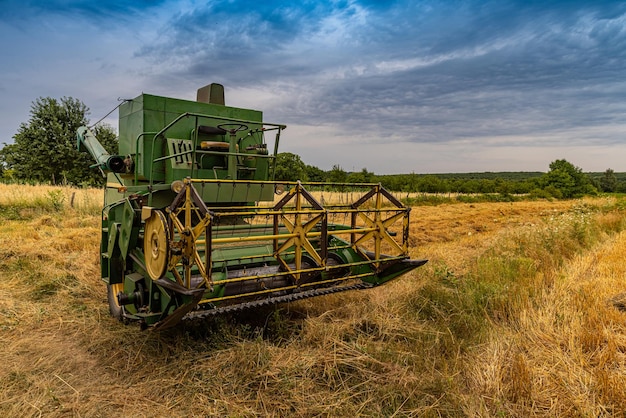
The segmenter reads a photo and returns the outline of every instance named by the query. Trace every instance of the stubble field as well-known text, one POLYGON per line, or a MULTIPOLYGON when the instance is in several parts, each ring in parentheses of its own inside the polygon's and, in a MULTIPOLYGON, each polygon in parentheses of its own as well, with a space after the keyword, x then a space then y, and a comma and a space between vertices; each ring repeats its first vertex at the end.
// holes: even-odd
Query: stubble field
POLYGON ((620 295, 625 292, 626 202, 618 198, 599 198, 561 202, 465 203, 413 207, 411 214, 411 256, 430 259, 429 264, 387 285, 372 290, 332 295, 178 328, 159 334, 124 325, 109 317, 104 284, 100 281, 98 264, 100 191, 38 186, 0 186, 0 362, 0 411, 3 416, 45 417, 286 416, 396 416, 621 416, 626 409, 626 316, 620 295))

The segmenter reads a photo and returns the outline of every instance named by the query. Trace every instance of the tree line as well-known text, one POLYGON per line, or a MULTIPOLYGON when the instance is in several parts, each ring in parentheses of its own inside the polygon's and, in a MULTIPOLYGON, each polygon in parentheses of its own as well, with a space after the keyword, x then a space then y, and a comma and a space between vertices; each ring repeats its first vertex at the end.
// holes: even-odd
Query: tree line
POLYGON ((365 183, 379 183, 391 191, 412 193, 419 192, 423 193, 496 194, 508 195, 519 194, 528 194, 538 198, 571 198, 596 194, 600 192, 626 192, 626 177, 620 181, 613 169, 608 169, 603 173, 587 174, 582 169, 563 159, 553 161, 549 166, 549 171, 545 173, 537 172, 442 174, 418 174, 376 175, 365 168, 356 172, 346 172, 338 164, 326 172, 316 167, 305 164, 298 155, 290 153, 278 154, 277 180, 294 181, 365 183))
MULTIPOLYGON (((551 162, 547 172, 515 173, 418 174, 377 175, 365 168, 349 173, 336 164, 328 172, 307 164, 296 154, 285 152, 277 155, 275 179, 279 181, 298 181, 345 183, 379 183, 391 191, 402 192, 517 195, 522 194, 548 198, 570 198, 602 192, 626 192, 626 173, 616 174, 611 168, 602 173, 584 173, 582 169, 563 159, 551 162)), ((91 156, 84 152, 78 152, 76 144, 76 130, 81 126, 89 124, 87 107, 79 100, 69 97, 58 99, 47 97, 38 99, 32 102, 29 121, 21 124, 12 144, 5 144, 0 150, 0 179, 7 181, 17 181, 88 186, 102 185, 104 181, 102 175, 90 167, 93 163, 91 156)), ((96 136, 109 153, 117 154, 117 140, 115 131, 111 126, 98 124, 94 129, 96 136)))

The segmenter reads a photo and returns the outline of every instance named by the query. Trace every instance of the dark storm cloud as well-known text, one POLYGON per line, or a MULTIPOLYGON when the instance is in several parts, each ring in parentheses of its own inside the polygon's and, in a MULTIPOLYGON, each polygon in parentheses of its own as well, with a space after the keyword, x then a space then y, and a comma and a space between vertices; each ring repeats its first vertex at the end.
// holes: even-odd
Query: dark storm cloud
MULTIPOLYGON (((551 151, 550 158, 580 155, 602 168, 607 154, 616 162, 626 126, 626 3, 622 1, 410 0, 257 1, 217 0, 202 2, 194 0, 125 1, 52 0, 47 2, 4 0, 0 9, 0 35, 12 41, 0 44, 4 119, 0 139, 9 137, 27 116, 28 102, 41 95, 73 95, 85 101, 96 115, 106 114, 116 103, 113 99, 144 92, 191 99, 196 88, 210 82, 220 82, 227 88, 227 104, 262 109, 267 120, 290 124, 291 152, 310 152, 319 126, 326 136, 320 140, 352 156, 355 142, 365 145, 353 154, 353 164, 378 164, 381 170, 415 170, 411 156, 398 150, 392 168, 378 157, 382 149, 427 150, 421 161, 441 170, 468 170, 467 153, 480 157, 479 168, 493 163, 495 170, 509 169, 516 160, 520 170, 537 170, 536 155, 551 151), (405 169, 394 166, 402 158, 405 169)), ((328 155, 320 151, 311 162, 329 168, 328 155)))
POLYGON ((155 44, 144 47, 138 54, 152 57, 156 60, 174 61, 181 58, 188 59, 196 65, 190 68, 190 72, 200 72, 210 69, 223 74, 234 82, 250 82, 252 73, 262 80, 280 79, 286 76, 296 77, 301 75, 314 73, 326 67, 326 60, 313 60, 322 56, 331 57, 335 55, 358 34, 346 33, 347 39, 337 39, 338 44, 324 44, 324 51, 316 49, 315 38, 324 34, 324 25, 329 16, 335 15, 344 22, 352 19, 358 10, 346 2, 308 2, 296 3, 278 1, 252 5, 247 2, 216 1, 205 7, 175 17, 164 30, 162 39, 155 44))
POLYGON ((231 83, 248 84, 256 80, 261 82, 284 77, 294 77, 309 73, 314 67, 298 56, 306 50, 288 50, 289 45, 320 31, 321 20, 337 9, 350 14, 349 7, 341 2, 330 5, 318 1, 297 2, 269 1, 265 2, 229 1, 214 1, 201 8, 175 16, 162 31, 161 37, 154 45, 146 45, 138 52, 139 56, 152 58, 155 62, 178 63, 182 60, 186 63, 183 72, 193 75, 209 72, 216 73, 231 83))
POLYGON ((626 89, 622 81, 626 64, 626 6, 620 2, 450 2, 267 2, 251 7, 248 2, 216 1, 203 8, 177 16, 169 22, 161 40, 142 49, 139 55, 172 64, 173 72, 185 77, 215 76, 225 83, 238 86, 275 86, 290 92, 278 111, 289 121, 311 124, 341 124, 348 130, 359 129, 381 135, 392 134, 406 141, 445 141, 478 136, 525 135, 610 123, 622 119, 626 106, 605 106, 626 96, 626 89))
MULTIPOLYGON (((328 90, 325 115, 357 115, 359 104, 374 111, 365 118, 357 118, 355 125, 363 126, 363 122, 406 124, 412 114, 414 124, 422 129, 411 140, 442 140, 466 137, 533 134, 583 126, 592 126, 621 121, 626 108, 622 105, 607 109, 606 103, 614 103, 626 94, 623 78, 626 61, 624 14, 608 19, 599 17, 591 10, 577 11, 564 17, 563 10, 548 10, 541 13, 535 11, 532 17, 526 16, 525 23, 513 23, 514 31, 505 28, 502 21, 484 30, 489 25, 468 25, 481 33, 478 40, 465 28, 452 28, 422 56, 433 61, 432 65, 416 66, 383 74, 340 82, 328 90), (336 113, 331 110, 343 107, 349 110, 336 113), (355 103, 347 103, 348 98, 355 103)), ((466 23, 473 20, 465 18, 466 23)))

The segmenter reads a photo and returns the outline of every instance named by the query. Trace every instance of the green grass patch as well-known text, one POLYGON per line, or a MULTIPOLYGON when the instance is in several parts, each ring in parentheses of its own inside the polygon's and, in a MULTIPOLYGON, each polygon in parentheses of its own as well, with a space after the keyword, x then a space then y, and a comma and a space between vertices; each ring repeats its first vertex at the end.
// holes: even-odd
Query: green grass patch
POLYGON ((596 244, 609 234, 617 233, 625 229, 626 217, 615 209, 624 202, 616 202, 608 205, 595 206, 584 204, 574 206, 572 210, 560 215, 549 216, 542 224, 534 225, 501 238, 469 264, 468 270, 463 274, 457 274, 444 263, 432 267, 431 277, 418 293, 407 296, 407 310, 421 320, 426 321, 440 333, 441 352, 451 354, 462 351, 479 343, 492 322, 510 323, 515 320, 519 311, 530 304, 544 292, 550 291, 551 285, 559 278, 554 275, 566 261, 596 244))

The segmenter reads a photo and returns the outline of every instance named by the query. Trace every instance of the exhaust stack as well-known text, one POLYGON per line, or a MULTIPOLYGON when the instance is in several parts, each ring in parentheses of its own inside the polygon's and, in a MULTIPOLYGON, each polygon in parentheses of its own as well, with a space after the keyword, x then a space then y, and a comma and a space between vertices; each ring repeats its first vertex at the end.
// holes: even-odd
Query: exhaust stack
POLYGON ((212 104, 225 105, 224 92, 224 88, 222 84, 212 83, 208 85, 198 89, 197 92, 197 102, 207 103, 212 104))

